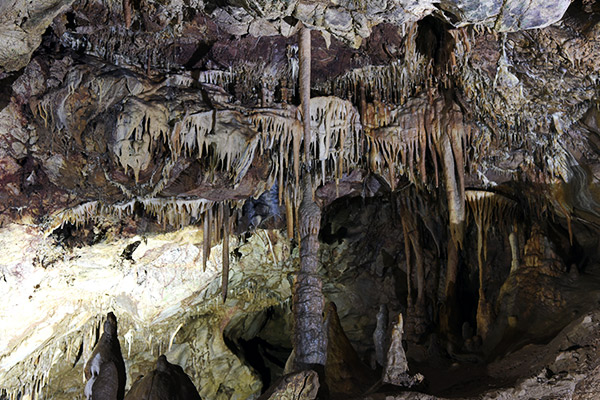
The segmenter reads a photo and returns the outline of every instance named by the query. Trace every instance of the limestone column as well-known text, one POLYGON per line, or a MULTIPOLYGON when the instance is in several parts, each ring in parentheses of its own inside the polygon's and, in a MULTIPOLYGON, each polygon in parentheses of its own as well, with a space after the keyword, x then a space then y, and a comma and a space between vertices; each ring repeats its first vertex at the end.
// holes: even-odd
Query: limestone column
MULTIPOLYGON (((300 267, 294 287, 293 301, 294 315, 294 369, 298 370, 317 365, 325 366, 327 341, 323 321, 324 301, 322 293, 322 283, 318 273, 318 252, 319 246, 318 235, 321 219, 321 210, 314 200, 310 174, 306 169, 302 181, 303 197, 299 209, 300 257, 300 267)), ((300 33, 300 92, 302 103, 303 117, 305 160, 305 166, 309 166, 310 123, 310 29, 303 27, 300 33)))

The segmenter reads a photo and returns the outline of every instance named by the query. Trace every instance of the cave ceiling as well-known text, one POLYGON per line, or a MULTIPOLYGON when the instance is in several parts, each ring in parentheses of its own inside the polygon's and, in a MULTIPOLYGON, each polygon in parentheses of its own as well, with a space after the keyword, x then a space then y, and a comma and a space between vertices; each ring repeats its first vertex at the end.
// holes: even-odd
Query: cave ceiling
MULTIPOLYGON (((301 0, 279 1, 247 0, 3 0, 0 5, 0 230, 8 237, 25 234, 39 249, 44 238, 70 237, 62 245, 75 249, 102 242, 155 234, 157 243, 143 242, 147 249, 160 248, 160 240, 186 243, 183 266, 202 258, 206 279, 216 279, 218 270, 207 254, 230 230, 239 235, 258 227, 280 230, 276 237, 266 236, 272 261, 281 260, 296 232, 303 182, 310 178, 317 203, 325 210, 343 198, 392 198, 404 225, 395 234, 407 237, 412 219, 431 237, 432 254, 445 254, 447 241, 466 251, 468 238, 480 237, 479 259, 490 226, 507 234, 520 222, 526 220, 534 238, 541 221, 552 220, 559 228, 568 253, 578 240, 591 247, 600 227, 600 112, 599 95, 600 5, 594 1, 406 0, 301 0), (308 146, 302 135, 303 110, 300 105, 298 32, 304 27, 311 29, 311 137, 308 146), (277 218, 248 212, 253 200, 265 193, 281 207, 277 218)), ((0 341, 0 376, 16 376, 10 369, 48 341, 39 339, 35 345, 17 347, 28 328, 18 326, 0 341)), ((30 259, 33 269, 67 261, 45 248, 46 260, 30 259)), ((21 265, 14 256, 0 267, 0 276, 15 276, 13 265, 21 265)), ((27 253, 28 246, 0 239, 7 251, 27 253)), ((171 315, 168 308, 154 311, 148 320, 160 321, 171 315)), ((289 287, 271 288, 279 301, 289 295, 289 287)), ((201 286, 183 270, 174 279, 201 286)), ((0 322, 11 321, 8 308, 0 312, 0 322)), ((69 329, 80 329, 87 315, 69 329)), ((498 284, 492 296, 502 298, 498 284)))
POLYGON ((594 197, 596 131, 597 22, 593 3, 570 7, 568 0, 547 5, 533 1, 526 7, 520 2, 273 2, 27 2, 11 1, 3 4, 1 56, 4 99, 2 103, 3 220, 15 218, 15 210, 39 219, 64 209, 99 200, 106 207, 125 207, 131 199, 204 199, 208 201, 240 200, 263 193, 276 180, 286 188, 299 160, 292 156, 292 139, 298 127, 297 48, 295 35, 301 23, 313 29, 312 93, 320 100, 314 111, 321 132, 312 145, 315 178, 323 184, 346 179, 355 170, 377 173, 394 189, 402 177, 426 187, 439 186, 445 142, 438 138, 442 129, 455 124, 451 148, 465 169, 456 171, 462 186, 487 189, 510 183, 533 183, 556 189, 570 199, 547 198, 561 203, 563 217, 576 213, 595 222, 594 197))

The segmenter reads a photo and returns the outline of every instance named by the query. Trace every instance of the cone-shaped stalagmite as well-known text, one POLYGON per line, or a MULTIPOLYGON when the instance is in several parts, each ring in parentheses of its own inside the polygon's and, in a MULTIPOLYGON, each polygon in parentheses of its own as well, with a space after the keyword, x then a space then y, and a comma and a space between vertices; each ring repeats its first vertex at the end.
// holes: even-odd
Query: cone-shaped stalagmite
POLYGON ((369 387, 376 380, 374 374, 367 366, 363 364, 344 331, 338 316, 336 306, 332 301, 327 305, 325 318, 328 338, 327 348, 326 379, 329 392, 338 396, 342 394, 349 396, 359 396, 364 392, 364 388, 369 387))
POLYGON ((85 396, 87 400, 123 400, 126 380, 125 367, 117 334, 117 321, 114 314, 110 311, 104 324, 104 331, 85 367, 84 371, 87 382, 85 389, 85 396))
POLYGON ((128 400, 200 400, 201 398, 196 388, 189 377, 179 365, 169 363, 163 354, 158 359, 156 369, 133 384, 125 399, 128 400))

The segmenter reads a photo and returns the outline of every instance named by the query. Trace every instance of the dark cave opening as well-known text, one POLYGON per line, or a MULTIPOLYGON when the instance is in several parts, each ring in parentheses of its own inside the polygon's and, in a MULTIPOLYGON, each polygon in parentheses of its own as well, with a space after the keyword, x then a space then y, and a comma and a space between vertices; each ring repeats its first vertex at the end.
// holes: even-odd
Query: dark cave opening
POLYGON ((438 74, 447 72, 445 69, 453 50, 455 44, 452 35, 447 31, 451 28, 449 24, 438 18, 428 16, 418 22, 418 31, 416 40, 417 50, 420 54, 426 56, 432 60, 438 74))
MULTIPOLYGON (((537 234, 531 228, 534 223, 524 216, 522 207, 514 217, 520 227, 516 236, 520 262, 516 281, 511 281, 511 246, 508 235, 513 228, 510 218, 487 231, 487 251, 484 257, 484 291, 493 308, 494 319, 489 338, 483 341, 477 334, 479 289, 479 274, 477 258, 477 230, 474 219, 469 222, 464 246, 459 253, 459 266, 457 282, 458 320, 457 337, 447 337, 438 331, 438 316, 431 307, 436 304, 436 292, 441 282, 428 279, 427 289, 427 318, 431 327, 419 338, 407 336, 405 346, 411 368, 424 374, 429 384, 419 390, 434 395, 453 397, 476 396, 492 388, 500 388, 515 384, 518 379, 517 375, 507 373, 504 377, 487 374, 486 369, 490 364, 496 368, 509 368, 502 360, 510 354, 535 346, 548 345, 557 333, 585 310, 590 310, 593 306, 586 302, 586 290, 591 290, 597 297, 600 286, 594 283, 596 277, 586 283, 576 278, 566 281, 545 275, 554 272, 542 272, 540 285, 549 285, 536 291, 512 286, 523 279, 535 279, 537 272, 529 270, 526 264, 528 254, 536 254, 535 246, 541 245, 547 257, 554 257, 554 263, 565 263, 567 272, 571 265, 580 273, 589 260, 583 246, 579 244, 581 235, 589 235, 584 226, 573 224, 573 244, 569 243, 568 229, 548 219, 543 231, 548 235, 548 241, 535 242, 537 234), (562 305, 542 306, 537 312, 534 298, 544 291, 559 293, 569 299, 562 305), (536 320, 512 322, 512 313, 552 315, 551 323, 538 316, 536 320)), ((380 262, 387 265, 395 281, 394 292, 399 306, 395 312, 407 312, 407 281, 402 233, 398 231, 399 217, 388 201, 388 195, 372 198, 343 198, 337 200, 325 209, 320 234, 322 246, 339 246, 343 243, 350 246, 354 254, 360 255, 352 264, 357 268, 386 269, 374 266, 380 262), (386 236, 396 237, 396 243, 392 243, 375 232, 386 232, 386 236)), ((436 236, 429 223, 422 250, 432 260, 441 256, 435 242, 444 239, 436 236)), ((364 361, 369 360, 363 343, 356 348, 364 361)), ((421 218, 428 218, 426 209, 419 209, 421 218)), ((550 262, 542 256, 541 262, 550 262)))
POLYGON ((291 335, 285 315, 285 307, 269 307, 263 311, 232 321, 226 326, 223 332, 223 340, 231 352, 252 368, 259 377, 263 385, 261 394, 265 392, 271 385, 275 381, 283 375, 287 359, 292 351, 289 339, 291 335))

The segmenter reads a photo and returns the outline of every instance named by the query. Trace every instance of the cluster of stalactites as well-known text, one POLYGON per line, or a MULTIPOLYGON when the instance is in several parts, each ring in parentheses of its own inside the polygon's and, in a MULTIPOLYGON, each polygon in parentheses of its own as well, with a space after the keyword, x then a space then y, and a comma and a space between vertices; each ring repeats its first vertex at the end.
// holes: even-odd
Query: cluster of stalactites
POLYGON ((175 160, 183 156, 206 161, 209 176, 216 171, 225 172, 235 185, 241 182, 254 160, 256 151, 272 156, 269 183, 279 179, 280 184, 285 186, 291 175, 297 184, 301 162, 316 163, 313 167, 316 182, 324 183, 329 179, 339 179, 344 172, 353 167, 359 166, 363 148, 362 129, 358 112, 350 102, 334 97, 318 97, 311 100, 311 114, 312 140, 310 144, 312 160, 300 160, 294 149, 301 147, 301 114, 296 107, 256 109, 248 115, 236 110, 210 110, 182 115, 171 129, 167 110, 161 105, 136 99, 126 101, 115 131, 116 140, 112 150, 124 171, 133 170, 135 181, 139 180, 140 173, 150 165, 156 145, 162 141, 175 160))
MULTIPOLYGON (((4 399, 8 400, 29 399, 39 399, 47 397, 47 388, 54 368, 58 363, 66 361, 71 362, 90 356, 97 341, 102 321, 101 315, 89 318, 83 325, 78 325, 75 331, 70 331, 48 344, 37 349, 25 359, 18 362, 11 368, 18 368, 19 373, 15 374, 9 369, 7 381, 1 383, 14 389, 5 393, 4 399)), ((0 398, 3 393, 0 389, 0 398)))
POLYGON ((234 185, 238 184, 246 174, 254 159, 254 155, 258 142, 255 131, 251 128, 247 118, 238 111, 230 110, 212 110, 184 116, 184 117, 176 123, 168 144, 174 157, 177 158, 183 154, 187 157, 208 158, 209 173, 219 170, 226 172, 233 181, 234 185))
POLYGON ((517 203, 513 200, 494 192, 479 190, 465 190, 465 200, 469 207, 471 214, 480 234, 482 242, 481 245, 483 249, 483 257, 487 252, 487 234, 493 222, 496 226, 499 221, 503 221, 509 225, 508 228, 510 228, 517 213, 517 203))
POLYGON ((181 228, 194 222, 200 222, 203 227, 203 268, 205 272, 212 246, 222 241, 223 245, 223 253, 222 257, 223 267, 222 297, 224 302, 226 300, 228 288, 229 252, 229 238, 235 219, 234 212, 241 213, 242 202, 232 201, 225 201, 217 203, 206 199, 175 199, 153 198, 141 198, 121 204, 107 205, 97 201, 87 202, 76 207, 65 210, 55 217, 49 232, 51 232, 67 223, 80 227, 91 221, 96 221, 101 218, 116 217, 120 220, 126 215, 132 215, 138 203, 145 212, 155 217, 164 227, 167 225, 181 228))
POLYGON ((348 169, 360 166, 364 137, 359 114, 350 102, 331 96, 329 97, 317 97, 311 99, 311 133, 310 154, 311 160, 307 160, 307 164, 312 164, 310 169, 313 175, 313 181, 317 184, 325 184, 327 180, 333 178, 337 182, 348 169))
POLYGON ((140 172, 148 167, 152 159, 152 150, 156 141, 165 140, 168 132, 168 110, 163 106, 157 103, 149 103, 134 97, 125 100, 122 112, 119 116, 115 131, 115 143, 112 150, 127 174, 129 167, 133 170, 136 183, 138 182, 140 172))
MULTIPOLYGON (((399 176, 406 175, 413 182, 427 182, 429 172, 435 177, 435 185, 438 185, 438 164, 447 152, 454 160, 450 178, 457 181, 452 191, 458 191, 456 198, 464 203, 464 181, 465 149, 469 145, 471 126, 465 123, 459 107, 432 90, 397 107, 376 101, 364 106, 362 118, 351 102, 332 96, 311 98, 311 142, 309 146, 309 160, 305 160, 300 151, 303 139, 300 110, 293 106, 256 109, 248 114, 235 110, 210 110, 182 115, 171 129, 167 110, 161 105, 136 99, 128 100, 118 121, 116 132, 117 140, 113 147, 116 156, 124 170, 132 169, 136 180, 151 160, 151 155, 160 141, 173 158, 186 157, 202 160, 207 169, 207 177, 217 171, 225 172, 235 186, 243 179, 258 154, 269 158, 268 187, 278 181, 279 203, 292 203, 292 207, 297 207, 300 166, 307 165, 315 187, 333 180, 338 181, 344 173, 363 165, 365 151, 369 154, 370 168, 385 178, 394 191, 399 176)), ((165 225, 182 226, 197 218, 197 212, 190 208, 200 200, 185 200, 145 199, 139 203, 165 225)), ((87 210, 93 202, 64 212, 64 219, 78 225, 92 214, 87 210)), ((101 206, 101 212, 114 213, 115 206, 101 206)), ((464 214, 455 219, 464 222, 464 214)))
POLYGON ((301 165, 307 165, 314 187, 332 180, 338 182, 344 173, 361 166, 364 147, 364 137, 359 114, 350 102, 334 97, 316 97, 311 100, 311 138, 309 160, 305 159, 304 153, 299 150, 303 147, 303 129, 301 121, 303 117, 299 109, 289 106, 283 109, 260 109, 249 116, 253 128, 258 132, 256 148, 260 155, 267 154, 271 156, 270 173, 268 181, 269 185, 278 182, 278 196, 280 204, 285 203, 288 226, 288 235, 292 238, 294 221, 298 220, 298 207, 301 196, 299 192, 301 165))
POLYGON ((200 71, 197 80, 200 83, 215 85, 224 88, 231 84, 234 80, 235 76, 232 71, 214 70, 209 70, 205 71, 200 71))
POLYGON ((411 24, 406 31, 404 38, 404 57, 387 65, 376 66, 372 65, 354 69, 329 81, 317 85, 316 89, 357 103, 361 101, 362 90, 373 99, 394 104, 403 104, 423 86, 432 87, 434 76, 431 62, 428 58, 420 54, 416 48, 417 24, 411 24))
POLYGON ((155 217, 160 224, 181 228, 200 219, 214 206, 215 202, 204 199, 146 198, 137 198, 124 203, 106 204, 100 201, 93 201, 84 203, 72 208, 66 209, 54 216, 53 220, 49 228, 50 232, 67 224, 71 224, 78 228, 83 226, 90 222, 94 222, 102 218, 116 218, 120 220, 124 217, 133 215, 136 205, 141 206, 146 213, 155 217))
MULTIPOLYGON (((545 103, 540 109, 540 101, 532 101, 527 95, 535 97, 535 88, 528 87, 527 81, 536 82, 535 76, 540 73, 538 66, 528 72, 528 76, 525 80, 514 70, 519 70, 507 49, 512 48, 503 37, 501 40, 493 30, 476 25, 470 28, 461 28, 448 31, 454 37, 455 44, 451 57, 451 70, 456 73, 452 75, 455 83, 470 103, 473 116, 482 122, 481 126, 489 133, 488 140, 494 140, 500 148, 517 149, 524 152, 525 161, 518 167, 533 181, 550 184, 562 179, 567 183, 571 178, 574 163, 569 154, 563 133, 583 117, 589 106, 588 102, 574 100, 568 109, 556 112, 556 107, 548 107, 545 103), (483 69, 478 67, 480 61, 471 62, 471 47, 488 41, 481 39, 481 35, 495 35, 493 46, 497 46, 498 55, 495 74, 491 76, 483 69)), ((546 60, 548 65, 552 65, 552 61, 546 60)), ((541 82, 541 88, 546 84, 541 82)))
MULTIPOLYGON (((438 164, 443 152, 448 150, 442 145, 444 136, 449 139, 451 153, 455 159, 455 165, 465 166, 465 150, 470 144, 472 125, 463 122, 463 116, 455 102, 448 104, 441 98, 430 93, 411 98, 403 107, 393 107, 385 103, 374 102, 367 105, 365 119, 365 131, 369 147, 369 160, 371 170, 383 176, 388 182, 393 191, 400 175, 405 175, 413 182, 427 183, 428 176, 427 157, 431 160, 435 185, 439 184, 438 164)), ((464 192, 464 170, 457 168, 459 183, 464 192)))
POLYGON ((257 111, 249 116, 252 127, 258 132, 258 141, 259 157, 271 152, 271 166, 267 186, 271 187, 277 179, 278 185, 278 198, 280 204, 289 197, 288 188, 292 182, 291 188, 299 187, 300 163, 300 144, 302 136, 302 127, 297 109, 295 107, 286 109, 262 109, 257 111))

